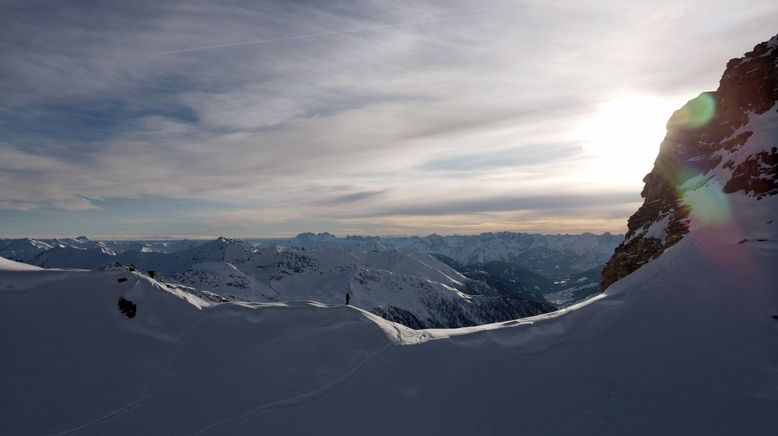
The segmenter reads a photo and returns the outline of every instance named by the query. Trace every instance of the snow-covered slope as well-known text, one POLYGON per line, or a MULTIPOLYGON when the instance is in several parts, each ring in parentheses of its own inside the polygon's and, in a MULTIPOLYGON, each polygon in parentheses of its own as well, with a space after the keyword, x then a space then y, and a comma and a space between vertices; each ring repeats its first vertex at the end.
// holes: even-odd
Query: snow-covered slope
POLYGON ((352 304, 415 328, 467 326, 545 313, 555 308, 541 300, 537 302, 494 294, 470 295, 463 292, 471 281, 429 255, 407 254, 391 249, 365 251, 353 246, 348 250, 338 247, 323 247, 305 250, 294 250, 277 248, 258 248, 240 241, 222 238, 191 250, 164 255, 141 256, 131 262, 144 269, 153 268, 162 273, 167 281, 215 292, 228 298, 262 302, 300 300, 313 300, 327 304, 341 304, 349 291, 352 304))
POLYGON ((228 238, 220 238, 191 248, 170 253, 127 251, 117 255, 97 249, 84 249, 76 247, 59 247, 43 252, 35 258, 36 264, 46 267, 98 269, 111 264, 133 265, 144 271, 152 271, 164 281, 218 294, 228 299, 258 302, 313 300, 328 304, 341 304, 347 291, 351 295, 351 304, 414 328, 470 326, 543 313, 556 309, 538 294, 537 298, 503 292, 484 283, 469 279, 428 254, 403 253, 395 249, 364 249, 364 245, 318 245, 313 248, 257 247, 253 244, 228 238))
POLYGON ((10 260, 0 257, 0 271, 32 271, 41 270, 42 268, 36 266, 14 261, 10 260))
MULTIPOLYGON (((772 435, 778 427, 778 197, 772 190, 721 190, 738 172, 714 170, 681 191, 685 198, 702 194, 716 198, 716 213, 726 204, 726 219, 708 219, 699 206, 688 217, 686 232, 654 258, 611 285, 603 294, 564 310, 523 319, 459 329, 411 330, 354 307, 309 302, 265 303, 218 302, 119 268, 97 271, 28 270, 0 260, 0 428, 6 434, 226 434, 341 434, 345 435, 460 434, 772 435)), ((753 151, 740 161, 775 147, 776 108, 749 117, 751 133, 740 149, 753 151)), ((775 167, 760 164, 748 181, 773 180, 775 167)), ((243 258, 242 250, 225 248, 235 261, 243 258)), ((767 46, 778 47, 778 36, 767 46)))
MULTIPOLYGON (((461 273, 468 278, 487 284, 501 295, 508 295, 538 301, 546 301, 543 294, 549 292, 555 288, 555 284, 549 279, 518 266, 514 263, 503 261, 495 261, 466 265, 462 265, 444 255, 432 255, 437 259, 461 273)), ((488 290, 478 290, 478 293, 489 292, 488 290)))
MULTIPOLYGON (((94 241, 85 237, 37 240, 33 239, 0 240, 0 256, 49 268, 74 268, 97 269, 117 263, 137 265, 144 269, 162 273, 182 284, 222 293, 229 298, 264 301, 293 298, 323 298, 330 302, 341 301, 346 290, 364 284, 365 279, 382 281, 396 290, 427 287, 426 280, 475 296, 476 303, 469 306, 481 306, 487 299, 491 308, 484 314, 463 322, 447 320, 413 321, 413 325, 452 326, 501 320, 505 316, 549 310, 544 294, 563 290, 553 282, 567 282, 587 268, 601 268, 621 238, 611 235, 544 235, 503 232, 469 236, 379 237, 353 236, 338 238, 328 233, 303 233, 292 239, 239 241, 222 238, 216 241, 94 241), (249 263, 248 259, 224 259, 225 244, 231 244, 236 253, 246 252, 245 256, 267 258, 260 271, 239 266, 249 263), (311 267, 325 266, 327 277, 317 277, 314 284, 309 283, 311 267), (355 280, 343 280, 348 276, 354 276, 361 267, 373 272, 355 280), (398 280, 391 273, 425 279, 415 284, 406 279, 398 280), (430 254, 445 261, 446 266, 430 258, 430 254), (530 300, 540 305, 520 303, 514 300, 530 300), (487 313, 499 313, 509 311, 495 319, 487 313), (484 298, 476 296, 504 297, 512 300, 484 298), (323 285, 325 297, 318 295, 323 285), (333 281, 333 274, 340 278, 333 281)), ((379 298, 369 302, 376 312, 397 320, 409 319, 400 312, 419 312, 412 307, 392 305, 392 299, 379 298)), ((570 292, 564 303, 587 296, 586 292, 570 292)), ((367 299, 356 303, 366 308, 367 299)))
POLYGON ((508 232, 442 236, 434 234, 424 237, 381 238, 373 241, 388 247, 393 247, 412 252, 442 255, 452 259, 462 265, 482 264, 492 262, 509 262, 553 280, 564 279, 573 274, 604 265, 611 256, 615 247, 621 242, 623 236, 610 234, 596 235, 587 232, 579 235, 547 235, 508 232))
POLYGON ((774 196, 758 201, 742 195, 733 197, 733 217, 743 228, 742 234, 732 234, 717 226, 699 226, 660 256, 581 307, 516 321, 452 330, 410 330, 353 307, 306 302, 276 303, 211 303, 126 270, 89 271, 0 271, 0 331, 14 333, 0 335, 0 405, 0 427, 8 434, 342 434, 346 435, 414 433, 423 434, 771 434, 778 426, 778 319, 778 269, 778 205, 774 196), (120 297, 136 305, 136 315, 130 319, 117 308, 120 297), (741 237, 764 242, 738 244, 741 237))
POLYGON ((23 237, 22 239, 12 239, 0 240, 0 256, 20 262, 33 262, 35 258, 44 252, 52 249, 53 247, 45 242, 23 237))
POLYGON ((554 283, 555 287, 554 291, 546 294, 545 295, 546 300, 559 307, 563 307, 577 302, 587 298, 600 292, 601 272, 601 268, 594 268, 594 269, 575 274, 568 279, 560 280, 554 283))

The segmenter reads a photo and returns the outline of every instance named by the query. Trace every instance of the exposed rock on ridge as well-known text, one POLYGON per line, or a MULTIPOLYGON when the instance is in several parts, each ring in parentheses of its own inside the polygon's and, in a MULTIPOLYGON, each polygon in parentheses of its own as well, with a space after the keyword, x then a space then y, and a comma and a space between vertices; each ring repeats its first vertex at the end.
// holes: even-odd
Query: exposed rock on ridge
POLYGON ((744 146, 762 126, 752 126, 750 122, 754 116, 775 110, 778 99, 778 34, 768 41, 759 44, 741 58, 729 60, 716 92, 704 93, 689 102, 673 114, 667 125, 668 130, 653 169, 644 179, 645 185, 641 195, 646 200, 636 213, 629 218, 627 234, 602 272, 602 290, 631 273, 677 242, 689 231, 690 213, 694 206, 684 202, 684 194, 690 188, 683 183, 700 176, 700 183, 705 184, 716 177, 723 193, 742 192, 757 199, 778 193, 778 138, 772 130, 767 130, 767 139, 761 137, 758 151, 744 146))

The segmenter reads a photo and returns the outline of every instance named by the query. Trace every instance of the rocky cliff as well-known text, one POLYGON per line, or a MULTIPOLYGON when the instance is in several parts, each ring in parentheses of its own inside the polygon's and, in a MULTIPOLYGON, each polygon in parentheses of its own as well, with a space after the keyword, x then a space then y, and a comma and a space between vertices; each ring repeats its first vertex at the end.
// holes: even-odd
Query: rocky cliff
POLYGON ((644 178, 645 185, 641 195, 646 200, 636 213, 629 218, 627 234, 602 272, 602 290, 631 273, 683 238, 694 220, 715 222, 725 220, 726 211, 716 207, 720 199, 734 193, 753 197, 755 201, 778 192, 778 113, 775 108, 778 97, 778 35, 760 44, 740 58, 729 61, 716 91, 704 93, 688 102, 672 115, 667 125, 667 133, 652 171, 644 178))

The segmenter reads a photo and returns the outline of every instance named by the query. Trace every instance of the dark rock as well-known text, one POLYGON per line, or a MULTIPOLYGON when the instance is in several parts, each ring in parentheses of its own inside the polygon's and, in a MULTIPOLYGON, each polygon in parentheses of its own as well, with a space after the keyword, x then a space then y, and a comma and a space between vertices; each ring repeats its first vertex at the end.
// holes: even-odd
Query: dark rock
POLYGON ((122 283, 122 282, 126 282, 128 279, 125 277, 121 277, 117 279, 117 282, 122 283))
POLYGON ((118 301, 118 307, 121 313, 131 319, 135 317, 137 311, 137 307, 134 303, 129 300, 125 299, 124 297, 120 297, 118 301))
MULTIPOLYGON (((771 109, 778 100, 778 35, 773 40, 759 44, 742 58, 729 61, 716 91, 702 94, 674 113, 667 124, 668 131, 652 170, 644 179, 645 185, 640 195, 646 200, 628 222, 628 230, 624 242, 618 246, 602 272, 602 290, 658 256, 688 233, 689 208, 680 201, 683 193, 680 189, 684 182, 697 175, 704 175, 722 163, 722 156, 738 150, 744 145, 753 132, 742 132, 731 138, 734 132, 748 123, 750 114, 761 114, 771 109), (667 218, 664 240, 645 236, 648 227, 667 218), (698 117, 701 112, 707 114, 702 118, 698 117)), ((749 157, 739 164, 729 161, 723 163, 723 167, 732 170, 730 180, 725 183, 722 191, 726 193, 741 191, 758 199, 764 196, 778 194, 778 150, 774 147, 770 152, 765 151, 749 157)))
POLYGON ((748 194, 767 195, 773 195, 778 193, 778 154, 775 147, 769 153, 765 151, 751 156, 735 169, 730 179, 723 188, 723 192, 730 193, 739 191, 743 191, 748 194))

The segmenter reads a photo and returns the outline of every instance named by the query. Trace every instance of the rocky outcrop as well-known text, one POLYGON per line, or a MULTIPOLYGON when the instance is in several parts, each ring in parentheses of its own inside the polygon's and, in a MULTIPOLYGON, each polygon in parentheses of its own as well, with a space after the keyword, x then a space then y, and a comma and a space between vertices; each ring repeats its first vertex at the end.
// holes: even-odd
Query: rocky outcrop
POLYGON ((667 133, 652 171, 644 178, 645 185, 641 195, 645 200, 637 212, 629 218, 626 239, 618 246, 602 273, 602 290, 631 273, 680 240, 689 230, 690 214, 695 206, 683 200, 686 191, 715 178, 719 179, 722 193, 742 192, 757 199, 778 193, 778 137, 771 130, 752 122, 754 117, 776 109, 778 98, 778 35, 760 44, 740 58, 730 60, 715 92, 704 93, 689 102, 673 114, 667 125, 667 133), (757 149, 752 145, 754 132, 761 132, 757 149))

